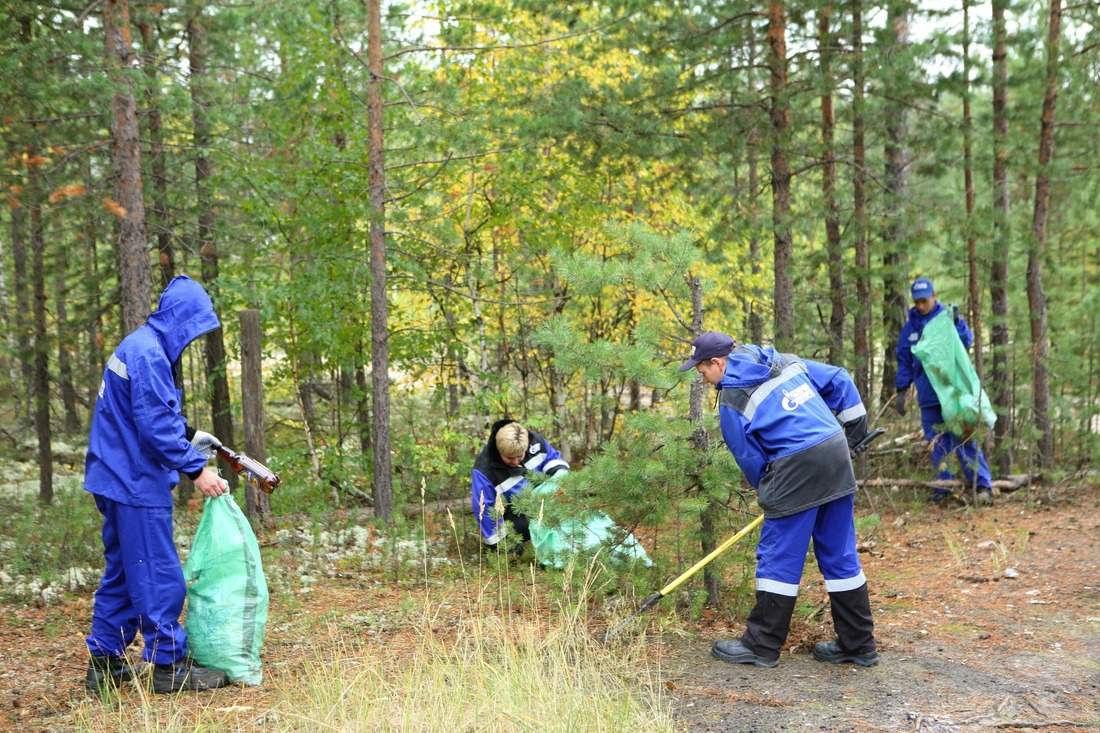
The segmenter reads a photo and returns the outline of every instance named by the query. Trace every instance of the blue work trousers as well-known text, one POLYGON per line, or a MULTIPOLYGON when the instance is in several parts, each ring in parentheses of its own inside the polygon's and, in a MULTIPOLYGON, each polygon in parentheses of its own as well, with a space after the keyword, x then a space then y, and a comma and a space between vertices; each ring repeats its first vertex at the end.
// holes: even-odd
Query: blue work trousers
POLYGON ((121 656, 140 630, 144 640, 143 660, 156 664, 169 664, 182 658, 187 652, 186 633, 179 621, 186 596, 186 585, 173 537, 172 508, 130 506, 96 495, 96 504, 103 517, 102 537, 106 564, 101 583, 95 594, 91 633, 85 641, 92 656, 121 656))
POLYGON ((797 596, 811 537, 817 563, 826 583, 826 590, 831 593, 853 590, 866 583, 856 548, 856 535, 854 523, 854 493, 821 505, 789 516, 764 521, 757 550, 756 590, 792 597, 797 596))
POLYGON ((991 473, 983 453, 977 442, 972 440, 962 443, 955 434, 944 429, 942 413, 939 406, 933 407, 921 407, 921 418, 924 435, 932 444, 931 460, 934 470, 938 471, 937 478, 943 480, 951 480, 956 478, 955 472, 947 468, 948 455, 954 454, 962 469, 968 485, 983 488, 991 488, 991 473))

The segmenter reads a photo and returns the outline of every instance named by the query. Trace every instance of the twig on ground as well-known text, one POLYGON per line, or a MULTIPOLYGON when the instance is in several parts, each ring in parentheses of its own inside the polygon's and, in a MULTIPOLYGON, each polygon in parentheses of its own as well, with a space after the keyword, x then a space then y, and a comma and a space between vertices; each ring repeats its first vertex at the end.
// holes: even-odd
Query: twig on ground
POLYGON ((995 728, 1017 728, 1036 729, 1065 726, 1086 728, 1091 726, 1091 723, 1086 723, 1062 720, 1060 721, 1034 722, 1018 721, 1008 721, 991 724, 995 728))

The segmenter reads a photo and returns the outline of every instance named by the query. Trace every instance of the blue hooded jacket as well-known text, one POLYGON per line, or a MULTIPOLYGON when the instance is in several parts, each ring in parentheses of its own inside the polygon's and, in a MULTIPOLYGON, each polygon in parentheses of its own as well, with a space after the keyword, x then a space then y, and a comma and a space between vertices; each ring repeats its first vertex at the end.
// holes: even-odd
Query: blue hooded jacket
MULTIPOLYGON (((939 399, 927 376, 920 360, 912 354, 912 346, 918 342, 926 325, 946 309, 944 305, 937 301, 928 315, 922 316, 915 307, 910 308, 908 321, 904 324, 900 332, 896 348, 897 372, 895 380, 895 389, 904 390, 912 384, 916 385, 919 406, 940 408, 939 399)), ((968 349, 973 345, 973 335, 965 320, 960 316, 955 319, 956 330, 964 346, 968 349)))
POLYGON ((146 322, 123 340, 109 360, 103 375, 93 416, 86 462, 84 487, 87 491, 127 505, 146 507, 172 507, 172 490, 179 480, 179 471, 191 474, 206 466, 206 458, 192 446, 186 437, 186 421, 181 412, 181 395, 174 384, 173 365, 190 342, 220 327, 210 298, 200 284, 184 275, 171 280, 161 295, 157 310, 149 316, 146 322))
POLYGON ((728 357, 725 373, 719 384, 720 423, 724 440, 749 483, 757 490, 758 502, 768 518, 788 516, 854 492, 857 488, 846 435, 848 431, 866 433, 866 410, 851 378, 844 369, 753 345, 737 346, 728 357))

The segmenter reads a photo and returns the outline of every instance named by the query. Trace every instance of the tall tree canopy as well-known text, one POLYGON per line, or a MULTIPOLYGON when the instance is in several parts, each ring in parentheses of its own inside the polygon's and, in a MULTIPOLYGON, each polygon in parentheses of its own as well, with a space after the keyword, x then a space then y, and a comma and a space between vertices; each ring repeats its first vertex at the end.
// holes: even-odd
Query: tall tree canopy
POLYGON ((188 353, 180 375, 193 419, 238 420, 236 311, 258 308, 263 323, 270 459, 325 501, 374 501, 381 515, 420 493, 454 496, 490 420, 507 413, 553 436, 578 465, 617 440, 627 414, 686 415, 685 384, 672 367, 696 328, 720 329, 851 368, 872 411, 892 385, 892 352, 912 277, 930 276, 943 300, 963 305, 979 328, 977 362, 998 408, 997 455, 1003 465, 1078 466, 1100 454, 1100 307, 1100 136, 1100 7, 1043 0, 942 3, 788 0, 764 4, 613 0, 607 3, 447 0, 426 3, 276 0, 247 4, 175 0, 154 5, 107 2, 96 6, 8 0, 0 17, 0 131, 3 141, 0 284, 6 318, 0 408, 5 434, 49 444, 57 433, 82 432, 105 356, 175 271, 204 278, 227 329, 206 355, 188 353))

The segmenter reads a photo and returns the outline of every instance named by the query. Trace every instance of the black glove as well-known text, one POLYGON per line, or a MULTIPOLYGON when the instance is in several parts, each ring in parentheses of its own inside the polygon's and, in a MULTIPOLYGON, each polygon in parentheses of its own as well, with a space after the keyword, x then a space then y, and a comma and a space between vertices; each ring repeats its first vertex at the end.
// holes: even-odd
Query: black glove
POLYGON ((898 390, 894 398, 893 407, 898 414, 903 416, 906 414, 905 405, 907 390, 898 390))
POLYGON ((867 416, 864 415, 843 425, 849 449, 852 449, 867 437, 868 433, 867 424, 867 416))

